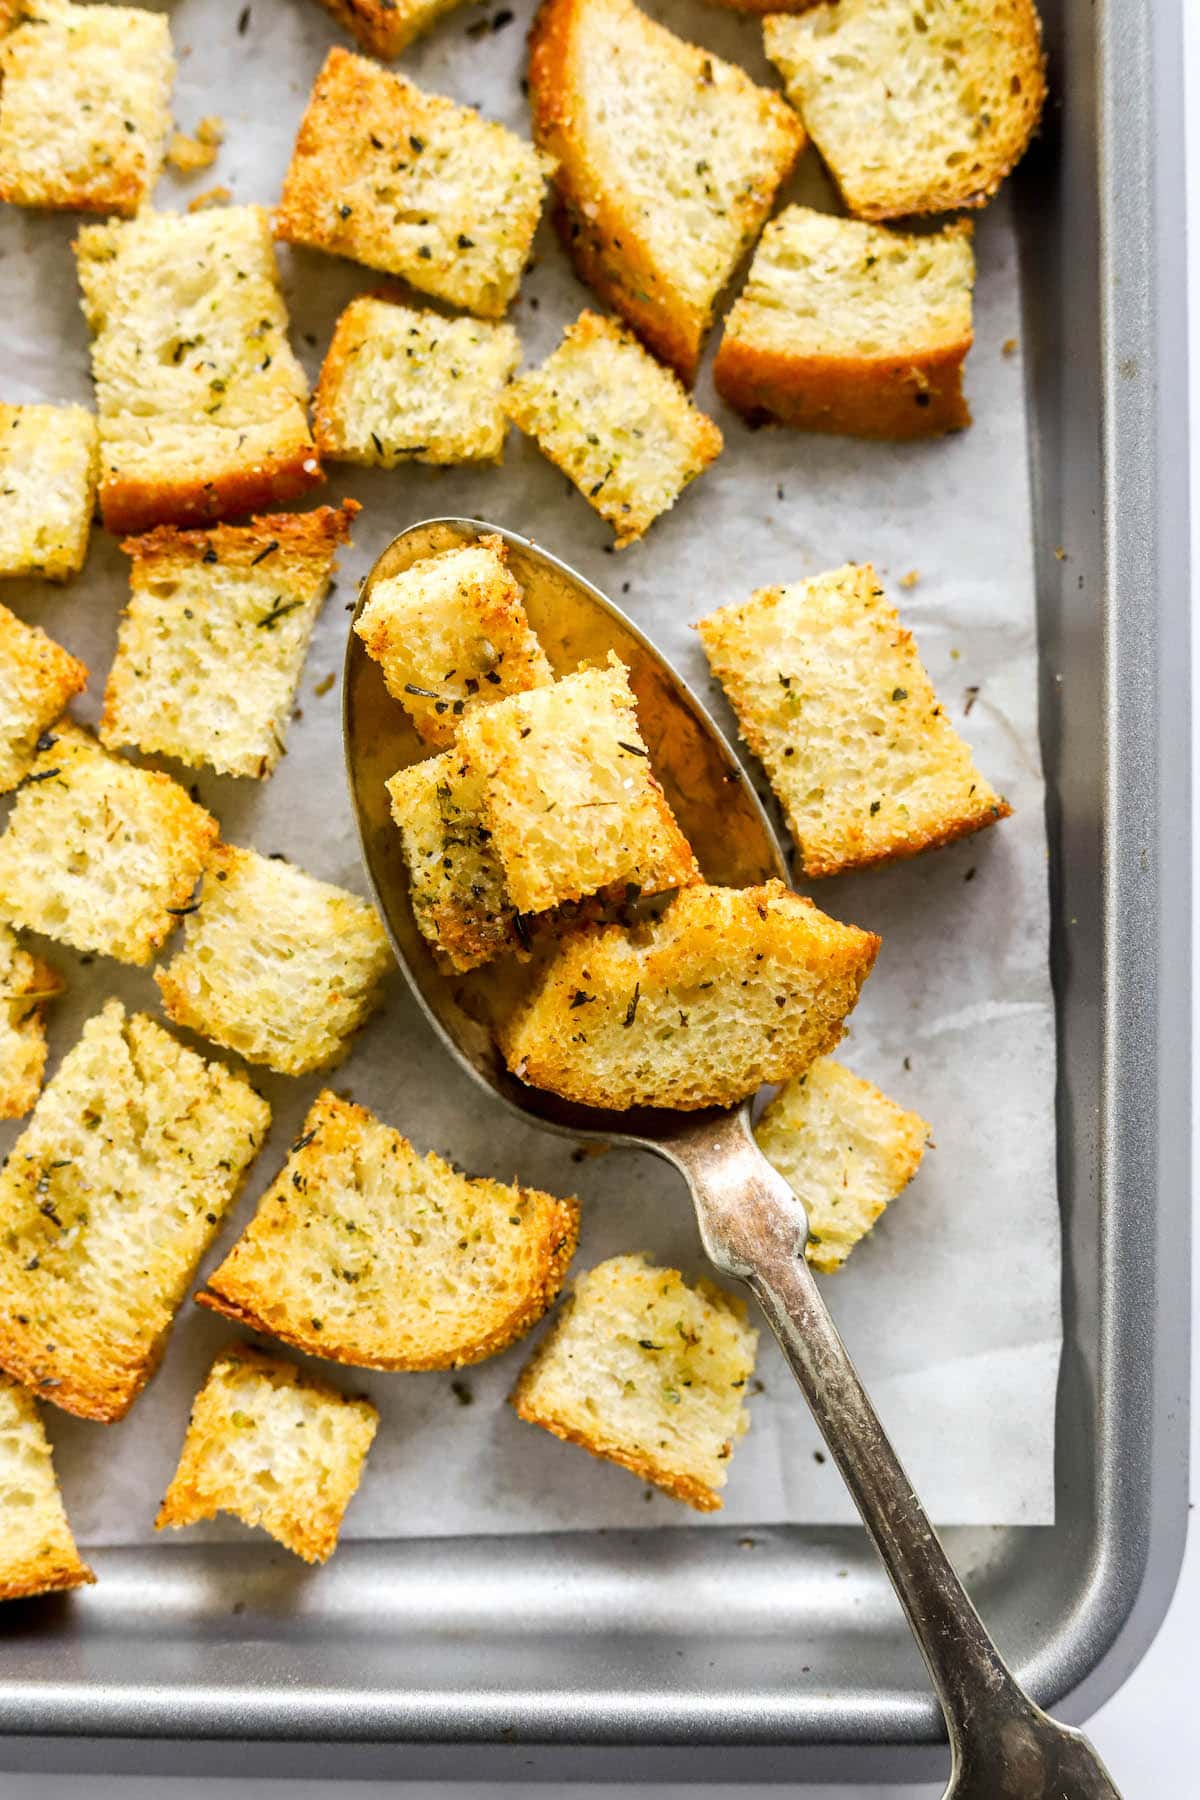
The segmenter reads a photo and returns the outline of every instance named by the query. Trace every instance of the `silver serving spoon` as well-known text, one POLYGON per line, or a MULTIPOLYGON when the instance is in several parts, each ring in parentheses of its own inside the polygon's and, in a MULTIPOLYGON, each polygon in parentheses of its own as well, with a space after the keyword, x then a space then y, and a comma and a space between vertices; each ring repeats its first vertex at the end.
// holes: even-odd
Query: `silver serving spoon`
MULTIPOLYGON (((514 960, 460 977, 442 972, 413 920, 404 865, 384 783, 398 769, 428 754, 401 707, 387 695, 380 671, 351 630, 345 664, 343 725, 349 782, 367 873, 396 954, 420 1005, 451 1055, 484 1086, 525 1117, 560 1134, 646 1148, 674 1166, 689 1184, 705 1251, 718 1270, 748 1283, 774 1331, 889 1574, 930 1673, 943 1712, 953 1755, 946 1800, 1120 1800, 1097 1754, 1082 1734, 1051 1719, 1022 1691, 984 1628, 875 1414, 803 1255, 808 1230, 804 1207, 753 1141, 749 1100, 735 1109, 682 1114, 648 1109, 619 1113, 577 1106, 523 1084, 508 1071, 496 1047, 491 1023, 529 977, 514 960)), ((355 618, 378 581, 433 553, 494 532, 505 540, 532 624, 557 674, 569 672, 582 660, 602 662, 611 648, 627 665, 652 763, 709 882, 742 887, 788 873, 764 810, 721 733, 697 699, 631 621, 586 580, 525 538, 480 521, 450 518, 416 524, 390 542, 363 585, 355 618)))

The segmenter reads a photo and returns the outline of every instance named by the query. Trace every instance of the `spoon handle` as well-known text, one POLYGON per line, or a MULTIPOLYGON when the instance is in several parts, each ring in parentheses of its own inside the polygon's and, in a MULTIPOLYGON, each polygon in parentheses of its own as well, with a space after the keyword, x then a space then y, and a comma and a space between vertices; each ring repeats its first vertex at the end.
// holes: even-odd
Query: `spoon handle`
POLYGON ((1081 1734, 1050 1719, 1026 1695, 1008 1669, 955 1572, 887 1436, 850 1359, 803 1253, 808 1226, 800 1201, 754 1143, 746 1106, 736 1112, 699 1118, 672 1138, 668 1153, 689 1181, 707 1254, 721 1270, 747 1281, 770 1322, 890 1577, 929 1670, 945 1719, 952 1752, 952 1778, 946 1794, 974 1800, 1120 1800, 1098 1757, 1081 1734))

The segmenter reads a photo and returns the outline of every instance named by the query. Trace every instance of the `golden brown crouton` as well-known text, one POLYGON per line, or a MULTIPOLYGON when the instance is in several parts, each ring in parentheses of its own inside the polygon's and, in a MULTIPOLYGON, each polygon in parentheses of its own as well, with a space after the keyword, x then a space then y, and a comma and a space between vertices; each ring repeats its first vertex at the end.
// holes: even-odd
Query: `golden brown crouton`
POLYGON ((79 1556, 62 1503, 44 1427, 33 1395, 0 1373, 0 1601, 75 1588, 93 1583, 96 1577, 79 1556))
POLYGON ((70 699, 87 686, 88 669, 36 626, 27 625, 0 603, 0 793, 10 792, 29 771, 35 759, 37 742, 46 728, 59 718, 70 699))
POLYGON ((0 1120, 21 1117, 32 1108, 40 1088, 46 1057, 45 1012, 47 1004, 62 991, 63 983, 55 969, 22 949, 13 931, 0 923, 0 1120))
POLYGON ((364 50, 382 60, 392 60, 438 19, 459 4, 462 0, 322 0, 327 9, 354 37, 364 50))
POLYGON ((0 576, 40 575, 60 581, 78 572, 84 565, 95 504, 98 463, 97 418, 81 406, 36 405, 0 406, 0 576))

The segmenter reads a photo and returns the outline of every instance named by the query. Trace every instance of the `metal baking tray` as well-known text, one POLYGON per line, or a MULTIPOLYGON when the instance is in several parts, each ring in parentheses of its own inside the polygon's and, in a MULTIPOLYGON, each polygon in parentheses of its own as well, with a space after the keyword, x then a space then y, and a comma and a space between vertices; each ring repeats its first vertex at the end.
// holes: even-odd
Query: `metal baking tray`
MULTIPOLYGON (((1057 1420, 1057 1523, 1051 1528, 948 1532, 949 1546, 1008 1658, 1037 1698, 1079 1721, 1114 1690, 1146 1649, 1169 1601, 1182 1549, 1186 1508, 1188 1320, 1190 910, 1187 493, 1181 9, 1174 0, 1045 0, 1053 95, 1041 139, 1012 182, 1019 207, 1042 659, 1041 701, 1051 849, 1066 1333, 1057 1420)), ((862 1533, 852 1529, 771 1528, 745 1556, 728 1530, 346 1544, 316 1587, 258 1547, 129 1548, 106 1555, 104 1582, 82 1607, 53 1601, 5 1608, 0 1625, 0 1767, 51 1769, 572 1779, 911 1780, 945 1770, 939 1718, 897 1607, 862 1533)), ((997 1219, 996 1276, 1005 1279, 1004 1220, 997 1219)))

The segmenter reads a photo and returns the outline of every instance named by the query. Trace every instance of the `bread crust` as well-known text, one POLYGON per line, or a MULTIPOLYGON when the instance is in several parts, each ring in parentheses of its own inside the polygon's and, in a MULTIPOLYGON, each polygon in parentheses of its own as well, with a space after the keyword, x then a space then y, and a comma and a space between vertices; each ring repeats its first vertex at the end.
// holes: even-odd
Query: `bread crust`
POLYGON ((25 1563, 15 1565, 0 1578, 0 1601, 32 1597, 52 1592, 71 1590, 96 1583, 96 1577, 91 1568, 80 1559, 63 1556, 52 1559, 48 1564, 40 1558, 30 1558, 25 1563))
POLYGON ((725 335, 713 367, 713 381, 720 396, 752 424, 773 423, 813 431, 887 440, 907 440, 964 429, 972 421, 962 390, 963 363, 973 341, 970 335, 938 350, 898 351, 885 357, 789 355, 732 339, 725 335))
POLYGON ((315 446, 298 444, 294 449, 250 465, 217 472, 206 477, 199 474, 151 481, 129 476, 103 475, 98 495, 105 529, 115 534, 144 534, 166 520, 181 528, 202 527, 229 515, 239 516, 294 500, 325 479, 315 446))
POLYGON ((325 7, 368 53, 384 61, 393 60, 440 17, 460 4, 462 0, 322 0, 325 7))

